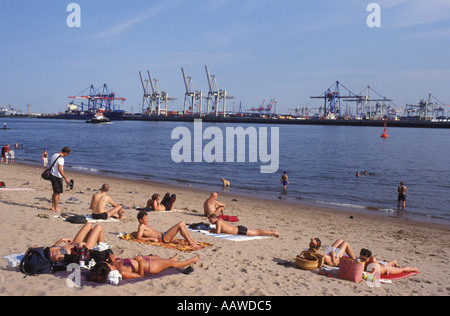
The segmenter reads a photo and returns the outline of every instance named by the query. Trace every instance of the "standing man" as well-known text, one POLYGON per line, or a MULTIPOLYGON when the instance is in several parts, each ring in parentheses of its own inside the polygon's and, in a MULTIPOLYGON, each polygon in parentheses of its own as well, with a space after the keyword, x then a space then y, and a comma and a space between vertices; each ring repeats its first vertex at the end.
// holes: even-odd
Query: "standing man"
POLYGON ((398 209, 400 209, 400 204, 402 201, 402 210, 405 210, 406 202, 406 198, 407 188, 404 184, 404 182, 401 182, 399 187, 398 188, 398 209))
POLYGON ((289 180, 286 172, 285 171, 281 178, 281 182, 283 185, 284 186, 284 190, 287 190, 287 185, 289 184, 289 180))
POLYGON ((64 170, 64 158, 68 156, 71 152, 71 149, 68 147, 64 147, 61 152, 53 155, 50 163, 52 164, 54 163, 53 167, 51 170, 52 177, 51 180, 53 190, 52 201, 52 211, 56 212, 60 212, 59 207, 59 198, 61 193, 63 193, 63 180, 66 184, 70 184, 69 179, 65 175, 64 170))

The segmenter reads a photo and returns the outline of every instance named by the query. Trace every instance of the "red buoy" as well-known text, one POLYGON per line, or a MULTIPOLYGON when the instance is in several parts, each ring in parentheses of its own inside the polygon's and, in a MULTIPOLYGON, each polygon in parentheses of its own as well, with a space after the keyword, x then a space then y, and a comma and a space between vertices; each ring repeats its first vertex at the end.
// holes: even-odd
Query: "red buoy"
POLYGON ((387 133, 387 126, 385 122, 384 127, 384 131, 382 135, 381 134, 381 138, 385 139, 389 138, 389 135, 387 133))

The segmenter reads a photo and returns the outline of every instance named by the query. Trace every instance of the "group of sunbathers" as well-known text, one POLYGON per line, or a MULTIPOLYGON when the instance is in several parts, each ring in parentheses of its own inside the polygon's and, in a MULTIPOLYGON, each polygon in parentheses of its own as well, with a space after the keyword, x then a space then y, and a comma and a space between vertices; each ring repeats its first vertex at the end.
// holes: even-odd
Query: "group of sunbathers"
MULTIPOLYGON (((186 261, 178 261, 178 255, 168 259, 157 256, 137 256, 133 258, 116 258, 111 251, 105 260, 99 262, 92 268, 89 280, 101 283, 106 283, 112 274, 117 273, 124 279, 142 278, 147 274, 158 273, 169 268, 182 268, 197 262, 201 259, 199 254, 186 261)), ((51 247, 45 249, 46 256, 56 263, 64 263, 68 255, 70 255, 75 247, 91 249, 100 244, 104 243, 104 231, 101 225, 94 226, 88 222, 79 232, 73 240, 66 238, 61 239, 51 247)), ((142 210, 137 214, 138 230, 130 235, 140 241, 148 241, 164 243, 171 243, 179 233, 195 251, 202 247, 191 235, 185 223, 181 221, 163 233, 156 230, 148 224, 148 215, 146 210, 142 210)), ((270 236, 279 237, 280 235, 276 230, 250 229, 244 226, 234 226, 219 218, 224 212, 226 205, 217 201, 218 194, 214 191, 204 204, 204 214, 215 227, 211 232, 221 234, 227 234, 251 236, 270 236)), ((333 266, 338 266, 341 258, 345 255, 352 259, 357 260, 356 255, 348 242, 341 239, 337 240, 324 254, 320 254, 321 242, 319 238, 312 238, 309 247, 324 257, 324 263, 333 266)), ((94 194, 91 204, 92 214, 97 214, 96 218, 106 219, 112 216, 124 217, 123 207, 115 203, 107 194, 109 186, 104 184, 99 193, 94 194), (115 207, 110 211, 104 211, 108 203, 115 207)), ((359 259, 365 262, 370 274, 380 270, 382 274, 397 274, 405 272, 418 272, 416 267, 399 268, 397 261, 385 262, 377 260, 368 249, 363 249, 360 254, 359 259)), ((148 206, 155 210, 172 210, 176 199, 175 195, 166 194, 162 201, 160 195, 156 194, 148 202, 148 206)))
POLYGON ((365 263, 365 271, 366 271, 372 274, 378 273, 381 275, 395 275, 407 272, 420 272, 416 267, 399 267, 397 260, 388 262, 379 260, 374 256, 373 256, 371 251, 367 249, 362 249, 359 256, 357 257, 354 252, 348 241, 344 241, 343 239, 339 239, 330 247, 329 247, 325 253, 320 253, 321 245, 321 240, 318 238, 312 238, 309 247, 309 251, 314 250, 324 257, 324 263, 334 267, 339 267, 340 260, 343 256, 347 256, 351 259, 355 260, 359 259, 360 261, 365 263))

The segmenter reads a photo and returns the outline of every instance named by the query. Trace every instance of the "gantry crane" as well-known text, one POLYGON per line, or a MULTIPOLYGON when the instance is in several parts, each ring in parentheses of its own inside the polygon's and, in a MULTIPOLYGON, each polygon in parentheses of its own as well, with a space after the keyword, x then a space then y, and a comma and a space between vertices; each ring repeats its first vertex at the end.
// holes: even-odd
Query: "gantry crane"
POLYGON ((209 88, 207 100, 207 114, 209 114, 209 104, 210 100, 213 100, 213 109, 215 112, 215 116, 218 117, 219 115, 219 105, 221 101, 223 105, 223 117, 226 117, 226 100, 236 98, 228 95, 226 90, 219 90, 215 74, 211 76, 207 65, 205 67, 209 88))
POLYGON ((195 90, 193 82, 192 77, 188 76, 186 76, 184 68, 181 68, 182 73, 186 89, 184 104, 184 112, 185 116, 188 112, 187 104, 191 104, 189 106, 189 111, 193 111, 191 112, 195 114, 195 108, 197 105, 197 113, 198 115, 202 115, 202 100, 204 97, 202 91, 197 91, 195 90))
MULTIPOLYGON (((101 93, 99 89, 95 89, 93 84, 89 87, 90 90, 88 95, 73 96, 69 96, 69 99, 75 99, 86 100, 88 101, 87 108, 88 111, 92 111, 94 112, 101 109, 107 112, 117 111, 115 100, 124 102, 127 99, 118 97, 116 95, 112 90, 108 88, 107 84, 104 84, 101 93)), ((82 101, 81 106, 83 112, 85 104, 82 101)), ((86 88, 81 94, 87 90, 86 88)))
POLYGON ((156 108, 156 113, 159 117, 161 114, 161 104, 164 103, 165 107, 165 115, 168 116, 168 101, 174 101, 178 99, 176 98, 170 97, 168 93, 164 91, 161 91, 159 84, 157 79, 153 79, 150 70, 147 70, 149 80, 144 80, 141 72, 139 71, 140 76, 142 85, 144 91, 142 112, 143 114, 147 112, 149 115, 153 115, 153 108, 156 108), (145 105, 148 104, 148 107, 145 105))

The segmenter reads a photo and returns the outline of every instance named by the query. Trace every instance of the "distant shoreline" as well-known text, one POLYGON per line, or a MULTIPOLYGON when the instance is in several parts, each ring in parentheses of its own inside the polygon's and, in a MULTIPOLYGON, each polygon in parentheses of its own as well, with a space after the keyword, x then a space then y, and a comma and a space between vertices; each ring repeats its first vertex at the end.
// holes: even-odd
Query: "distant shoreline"
MULTIPOLYGON (((253 117, 225 117, 205 116, 201 117, 197 116, 171 116, 167 117, 163 116, 125 116, 123 120, 130 121, 144 121, 167 122, 192 122, 196 119, 202 119, 203 122, 212 123, 254 124, 293 125, 320 125, 343 126, 377 127, 382 127, 386 123, 388 127, 422 128, 436 128, 445 129, 450 128, 450 121, 440 121, 434 122, 430 121, 410 120, 406 121, 406 120, 395 121, 391 120, 352 120, 338 119, 334 120, 320 119, 268 119, 253 117)), ((5 116, 1 118, 26 118, 49 119, 58 119, 65 120, 65 118, 61 115, 27 116, 29 115, 17 115, 15 116, 5 116)))

